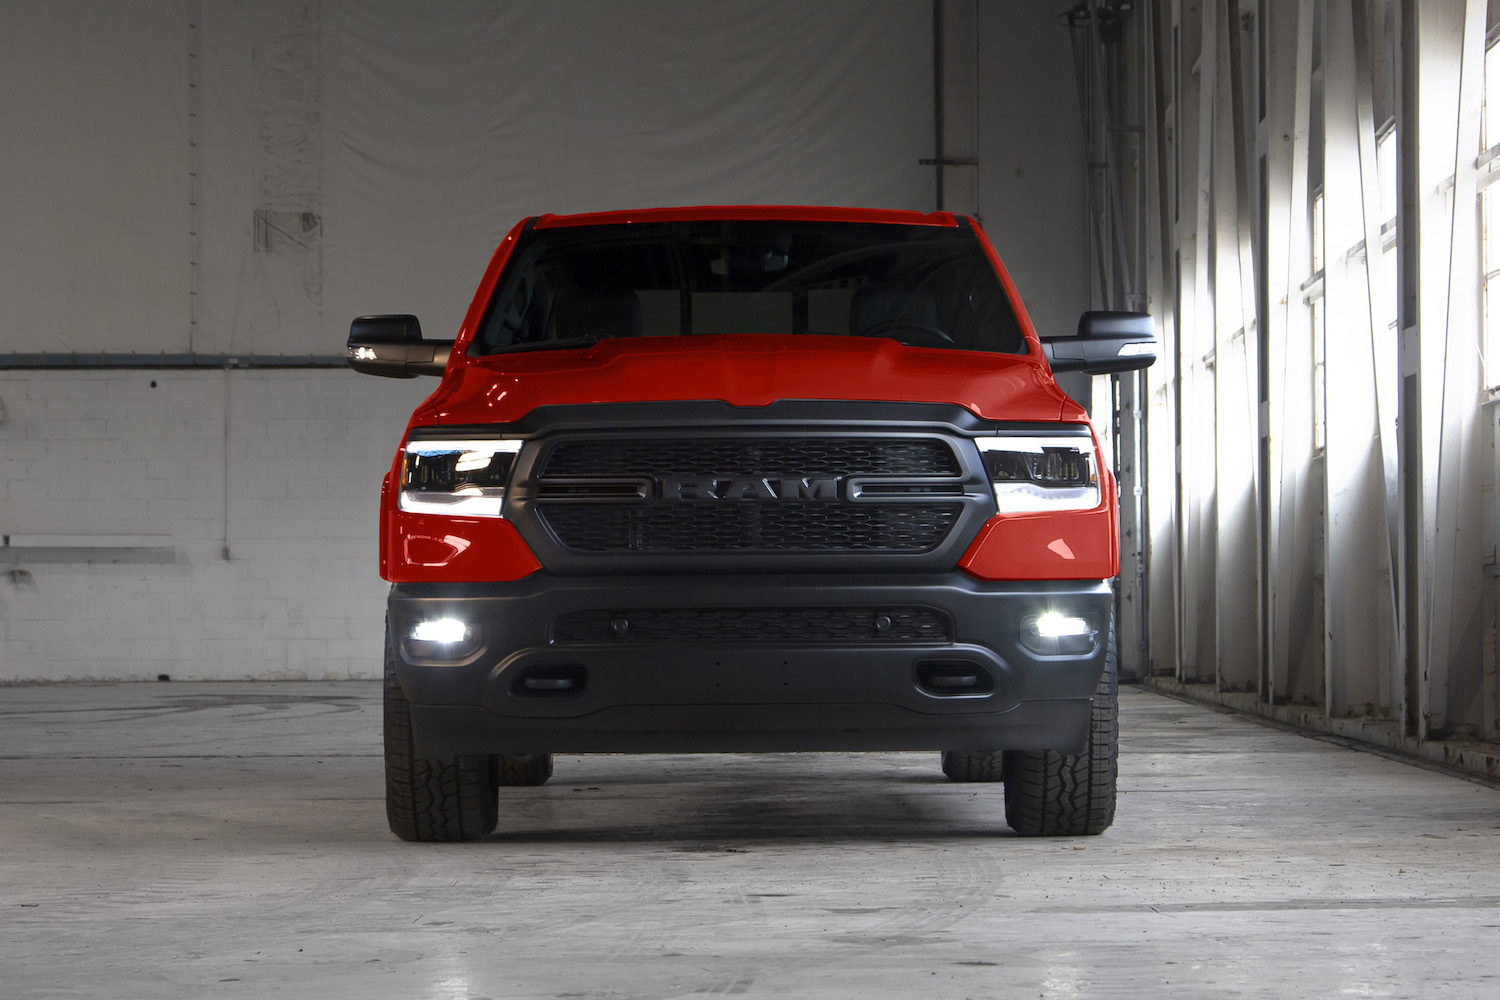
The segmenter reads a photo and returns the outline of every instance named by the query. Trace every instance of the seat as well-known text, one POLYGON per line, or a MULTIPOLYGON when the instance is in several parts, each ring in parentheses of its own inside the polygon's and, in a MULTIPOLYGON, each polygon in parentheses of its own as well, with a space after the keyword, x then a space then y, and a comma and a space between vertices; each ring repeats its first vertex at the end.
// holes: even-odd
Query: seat
POLYGON ((868 284, 857 289, 851 301, 849 329, 853 336, 889 336, 901 339, 897 335, 903 330, 918 330, 933 331, 939 329, 937 304, 933 295, 924 288, 909 283, 889 282, 868 284))
POLYGON ((622 337, 637 337, 641 335, 641 302, 634 292, 597 294, 576 293, 560 297, 555 306, 555 323, 556 337, 561 340, 587 338, 622 337))

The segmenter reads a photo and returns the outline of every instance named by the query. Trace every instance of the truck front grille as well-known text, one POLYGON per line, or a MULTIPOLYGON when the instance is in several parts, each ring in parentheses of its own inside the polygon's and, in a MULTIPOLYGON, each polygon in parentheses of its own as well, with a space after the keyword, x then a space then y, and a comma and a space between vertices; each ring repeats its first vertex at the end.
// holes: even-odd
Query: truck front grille
POLYGON ((721 502, 630 505, 601 503, 538 504, 538 517, 564 547, 588 553, 807 553, 830 552, 919 553, 934 550, 947 536, 961 513, 961 503, 748 502, 721 502))
POLYGON ((960 468, 949 444, 935 439, 756 437, 682 438, 614 441, 609 440, 563 441, 551 450, 539 475, 546 477, 597 477, 660 474, 733 477, 785 475, 816 476, 892 475, 901 476, 957 476, 960 468))
POLYGON ((751 415, 712 404, 631 404, 614 410, 623 426, 611 428, 599 409, 584 407, 539 416, 540 430, 520 454, 505 511, 547 570, 561 574, 911 571, 952 569, 994 508, 993 492, 969 436, 911 406, 817 401, 777 404, 751 415), (903 426, 902 413, 924 417, 903 426))

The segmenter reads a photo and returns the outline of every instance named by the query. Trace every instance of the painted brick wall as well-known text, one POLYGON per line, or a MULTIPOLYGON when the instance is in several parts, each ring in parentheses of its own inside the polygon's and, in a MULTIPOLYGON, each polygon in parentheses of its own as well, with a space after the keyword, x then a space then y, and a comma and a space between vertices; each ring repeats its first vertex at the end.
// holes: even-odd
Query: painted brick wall
POLYGON ((262 679, 375 677, 379 671, 385 584, 378 578, 376 560, 379 483, 411 411, 437 381, 372 379, 343 370, 128 371, 0 371, 0 535, 67 535, 85 545, 90 535, 164 535, 171 547, 158 549, 0 549, 0 680, 151 679, 164 672, 175 679, 262 679))

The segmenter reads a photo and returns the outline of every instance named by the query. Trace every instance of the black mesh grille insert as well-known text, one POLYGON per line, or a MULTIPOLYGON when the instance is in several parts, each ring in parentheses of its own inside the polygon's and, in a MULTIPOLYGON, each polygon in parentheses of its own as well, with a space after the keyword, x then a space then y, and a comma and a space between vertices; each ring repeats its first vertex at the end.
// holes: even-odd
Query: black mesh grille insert
POLYGON ((620 611, 588 610, 567 613, 554 623, 554 638, 558 643, 623 642, 658 643, 722 643, 742 645, 786 643, 878 643, 951 642, 952 627, 946 615, 933 609, 917 607, 891 608, 725 608, 641 609, 620 611))
POLYGON ((934 550, 946 537, 961 513, 961 505, 930 503, 709 502, 643 505, 635 504, 537 504, 537 515, 565 547, 585 553, 697 553, 730 552, 814 553, 824 552, 919 553, 934 550))
POLYGON ((539 475, 596 477, 655 475, 749 477, 890 475, 955 476, 960 472, 953 450, 941 440, 886 438, 713 437, 696 439, 564 441, 553 449, 539 475))

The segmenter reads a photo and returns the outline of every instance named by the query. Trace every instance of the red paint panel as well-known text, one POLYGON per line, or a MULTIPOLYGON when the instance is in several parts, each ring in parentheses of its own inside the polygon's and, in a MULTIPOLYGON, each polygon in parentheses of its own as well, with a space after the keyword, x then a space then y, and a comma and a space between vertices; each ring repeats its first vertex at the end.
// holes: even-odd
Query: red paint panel
POLYGON ((505 582, 521 579, 542 567, 513 525, 501 518, 470 518, 393 512, 387 550, 389 561, 384 578, 392 582, 505 582))
POLYGON ((1112 578, 1119 573, 1117 516, 1112 503, 1091 511, 1039 512, 995 516, 988 521, 960 561, 959 567, 983 580, 1096 580, 1112 578))
POLYGON ((391 473, 388 472, 382 481, 380 512, 380 525, 378 547, 378 558, 379 574, 383 580, 391 580, 390 572, 389 533, 387 528, 391 499, 391 473))
MULTIPOLYGON (((971 224, 979 242, 985 250, 1011 302, 1033 355, 1041 360, 1041 365, 1046 366, 1038 335, 1015 285, 995 248, 983 230, 971 219, 971 224)), ((1059 390, 1063 403, 1060 419, 1070 422, 1087 422, 1088 412, 1059 390)), ((1053 379, 1048 366, 1048 380, 1053 379)))
POLYGON ((956 227, 956 217, 950 212, 924 213, 913 211, 811 206, 697 206, 660 208, 567 215, 541 215, 534 224, 538 229, 653 222, 740 220, 853 222, 956 227))
POLYGON ((442 393, 432 397, 428 423, 473 424, 516 421, 540 405, 719 399, 736 406, 764 406, 781 399, 827 399, 955 403, 993 420, 1054 421, 1072 405, 1052 380, 1039 353, 1025 356, 907 347, 889 339, 801 335, 737 334, 710 336, 610 339, 586 348, 492 356, 450 366, 442 393))

